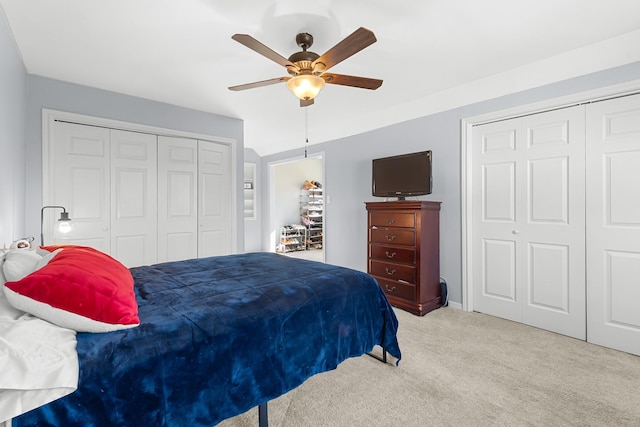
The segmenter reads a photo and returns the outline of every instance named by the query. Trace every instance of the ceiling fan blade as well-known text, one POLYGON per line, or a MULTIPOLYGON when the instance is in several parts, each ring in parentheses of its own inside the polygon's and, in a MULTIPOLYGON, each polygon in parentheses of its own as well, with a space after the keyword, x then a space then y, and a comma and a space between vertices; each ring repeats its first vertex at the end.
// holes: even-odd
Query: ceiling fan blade
POLYGON ((325 80, 326 83, 368 89, 374 90, 378 88, 383 84, 383 80, 369 78, 363 77, 346 75, 329 73, 325 73, 320 76, 325 80))
POLYGON ((236 34, 232 36, 232 39, 240 43, 262 55, 271 60, 285 67, 297 67, 286 58, 282 56, 268 47, 251 36, 246 34, 236 34))
POLYGON ((261 81, 245 84, 229 87, 228 89, 235 91, 239 91, 249 89, 270 85, 286 81, 290 79, 290 77, 278 77, 280 78, 275 78, 267 80, 261 81))
POLYGON ((304 99, 300 99, 300 107, 307 107, 314 104, 314 99, 310 99, 306 100, 304 99))
POLYGON ((377 40, 373 32, 363 27, 361 27, 345 38, 314 61, 314 66, 319 63, 324 64, 324 70, 327 70, 337 64, 348 58, 363 49, 376 42, 377 40))

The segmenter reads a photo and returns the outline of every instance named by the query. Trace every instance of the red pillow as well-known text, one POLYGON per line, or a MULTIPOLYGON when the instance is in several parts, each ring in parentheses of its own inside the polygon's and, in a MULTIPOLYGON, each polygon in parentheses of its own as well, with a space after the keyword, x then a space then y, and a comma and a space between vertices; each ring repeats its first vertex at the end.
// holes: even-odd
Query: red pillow
MULTIPOLYGON (((18 281, 5 283, 5 293, 10 303, 16 308, 63 327, 82 332, 104 332, 134 327, 139 325, 138 308, 133 288, 133 279, 129 270, 119 262, 111 257, 92 248, 79 246, 60 246, 64 249, 58 253, 43 267, 18 281)), ((52 251, 59 247, 44 247, 43 249, 52 251)))

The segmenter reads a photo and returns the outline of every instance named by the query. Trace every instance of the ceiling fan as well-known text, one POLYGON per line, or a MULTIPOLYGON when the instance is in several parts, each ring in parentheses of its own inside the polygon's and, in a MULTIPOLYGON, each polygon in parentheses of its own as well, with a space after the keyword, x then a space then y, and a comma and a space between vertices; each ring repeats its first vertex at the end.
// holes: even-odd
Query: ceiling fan
POLYGON ((361 27, 321 55, 307 50, 313 45, 313 35, 306 33, 301 33, 296 36, 296 43, 303 50, 293 54, 287 59, 247 34, 235 34, 231 38, 273 61, 285 67, 291 76, 282 77, 229 87, 230 90, 239 91, 283 82, 287 82, 287 85, 300 100, 300 107, 306 107, 313 104, 315 97, 326 83, 374 90, 382 85, 383 80, 325 72, 327 70, 377 41, 373 32, 363 27, 361 27))

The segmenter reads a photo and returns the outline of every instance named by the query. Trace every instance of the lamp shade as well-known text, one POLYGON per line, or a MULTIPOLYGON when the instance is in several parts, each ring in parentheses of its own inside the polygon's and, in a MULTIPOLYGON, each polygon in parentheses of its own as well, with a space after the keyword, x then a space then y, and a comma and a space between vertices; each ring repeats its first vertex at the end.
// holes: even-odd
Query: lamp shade
POLYGON ((287 81, 288 88, 299 98, 303 100, 309 100, 315 98, 324 86, 325 82, 321 77, 310 74, 304 74, 293 77, 287 81))
POLYGON ((63 234, 66 234, 72 231, 72 222, 70 218, 69 217, 69 213, 65 211, 61 213, 60 219, 58 219, 58 231, 63 234))

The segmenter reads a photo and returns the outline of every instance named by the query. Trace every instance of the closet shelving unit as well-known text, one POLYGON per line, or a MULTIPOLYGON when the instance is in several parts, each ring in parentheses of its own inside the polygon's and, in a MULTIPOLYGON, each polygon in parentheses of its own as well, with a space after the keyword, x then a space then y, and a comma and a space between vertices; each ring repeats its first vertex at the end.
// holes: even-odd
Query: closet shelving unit
POLYGON ((306 238, 306 228, 299 224, 281 226, 280 235, 280 242, 277 248, 277 252, 284 253, 288 252, 305 250, 306 246, 305 242, 306 238))
POLYGON ((300 205, 301 221, 306 230, 305 249, 318 249, 322 248, 323 236, 323 213, 324 209, 323 190, 319 188, 308 189, 302 190, 300 196, 300 205))

